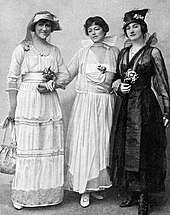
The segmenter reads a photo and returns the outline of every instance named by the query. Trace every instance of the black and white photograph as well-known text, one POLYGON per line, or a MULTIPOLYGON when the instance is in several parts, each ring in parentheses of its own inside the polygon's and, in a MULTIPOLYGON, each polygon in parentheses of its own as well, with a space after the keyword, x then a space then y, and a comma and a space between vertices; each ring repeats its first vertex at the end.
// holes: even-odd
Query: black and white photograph
POLYGON ((166 0, 83 0, 0 0, 0 33, 1 37, 0 60, 0 171, 0 214, 5 215, 124 215, 170 215, 170 60, 170 2, 166 0))

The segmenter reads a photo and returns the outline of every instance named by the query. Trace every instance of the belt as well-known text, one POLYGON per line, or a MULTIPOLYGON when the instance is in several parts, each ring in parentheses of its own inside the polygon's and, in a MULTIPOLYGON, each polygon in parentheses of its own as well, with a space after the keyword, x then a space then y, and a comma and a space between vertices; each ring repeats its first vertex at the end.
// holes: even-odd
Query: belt
POLYGON ((34 73, 32 72, 31 72, 24 74, 22 77, 22 81, 25 82, 44 82, 47 80, 43 77, 43 73, 42 72, 38 72, 34 73))

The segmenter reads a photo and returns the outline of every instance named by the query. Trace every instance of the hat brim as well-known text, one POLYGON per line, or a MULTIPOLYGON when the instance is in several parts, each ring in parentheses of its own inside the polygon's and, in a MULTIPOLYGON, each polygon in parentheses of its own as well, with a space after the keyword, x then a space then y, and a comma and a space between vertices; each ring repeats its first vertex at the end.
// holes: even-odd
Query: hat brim
POLYGON ((62 29, 59 23, 59 20, 55 21, 49 18, 38 18, 40 19, 36 19, 32 22, 28 24, 27 28, 32 31, 35 31, 35 27, 36 23, 40 21, 41 20, 46 20, 51 22, 52 24, 52 31, 58 31, 62 30, 62 29))
POLYGON ((134 19, 136 20, 131 20, 125 23, 122 28, 125 29, 129 24, 134 23, 141 24, 145 23, 146 25, 146 22, 140 19, 134 19))

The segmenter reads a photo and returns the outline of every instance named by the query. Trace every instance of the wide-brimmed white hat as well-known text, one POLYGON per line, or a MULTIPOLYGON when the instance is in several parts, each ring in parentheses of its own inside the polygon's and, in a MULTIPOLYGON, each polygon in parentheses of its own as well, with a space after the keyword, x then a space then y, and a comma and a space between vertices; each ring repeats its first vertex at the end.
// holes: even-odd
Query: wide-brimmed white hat
POLYGON ((34 27, 37 22, 43 19, 43 20, 47 20, 51 22, 52 24, 52 31, 55 31, 62 30, 60 26, 59 21, 54 14, 51 13, 47 11, 44 11, 36 13, 29 23, 27 27, 30 31, 34 31, 35 30, 34 27))

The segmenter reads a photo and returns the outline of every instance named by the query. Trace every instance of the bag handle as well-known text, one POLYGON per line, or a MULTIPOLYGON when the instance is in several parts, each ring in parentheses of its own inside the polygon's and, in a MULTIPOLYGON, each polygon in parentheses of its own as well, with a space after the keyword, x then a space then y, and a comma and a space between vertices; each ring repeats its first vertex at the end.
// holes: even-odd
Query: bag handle
POLYGON ((16 146, 16 131, 14 123, 9 119, 9 123, 8 124, 5 128, 5 129, 3 137, 2 144, 0 145, 5 145, 5 141, 7 133, 7 131, 9 128, 10 126, 11 128, 11 136, 12 140, 11 144, 12 146, 16 146))
POLYGON ((5 130, 2 142, 2 145, 4 145, 6 137, 7 132, 7 128, 6 126, 5 130))

